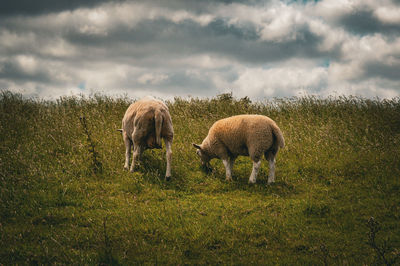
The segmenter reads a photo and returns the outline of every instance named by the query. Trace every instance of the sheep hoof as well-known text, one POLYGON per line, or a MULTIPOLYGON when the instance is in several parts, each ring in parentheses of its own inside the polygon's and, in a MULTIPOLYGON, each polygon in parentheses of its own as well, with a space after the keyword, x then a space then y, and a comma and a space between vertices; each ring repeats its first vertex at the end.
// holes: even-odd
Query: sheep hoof
POLYGON ((165 180, 168 181, 172 180, 171 179, 171 176, 165 176, 165 180))
POLYGON ((255 184, 256 182, 256 180, 249 180, 249 182, 247 183, 251 184, 255 184))
POLYGON ((232 182, 233 181, 231 177, 227 178, 226 179, 227 182, 232 182))

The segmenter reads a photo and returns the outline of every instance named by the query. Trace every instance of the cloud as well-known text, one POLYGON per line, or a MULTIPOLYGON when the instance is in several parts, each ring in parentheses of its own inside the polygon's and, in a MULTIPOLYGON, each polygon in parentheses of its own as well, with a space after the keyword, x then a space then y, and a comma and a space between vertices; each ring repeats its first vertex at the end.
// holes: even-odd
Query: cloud
POLYGON ((0 85, 4 88, 19 89, 28 95, 38 95, 46 97, 72 93, 88 93, 96 91, 134 95, 150 94, 170 98, 176 95, 210 96, 231 90, 239 96, 249 96, 256 98, 297 95, 304 92, 322 95, 339 92, 347 94, 352 93, 369 97, 376 95, 384 97, 400 95, 398 72, 400 73, 399 2, 384 0, 379 3, 371 0, 277 1, 246 0, 240 1, 151 0, 146 1, 56 1, 38 0, 36 6, 24 1, 8 3, 0 13, 0 50, 0 85))
MULTIPOLYGON (((51 0, 40 0, 36 1, 24 0, 15 0, 11 1, 6 1, 2 3, 2 7, 0 10, 0 15, 6 16, 25 15, 40 15, 42 14, 59 12, 67 10, 71 11, 80 8, 91 8, 97 6, 102 3, 107 2, 112 2, 109 0, 59 0, 55 1, 51 0)), ((116 3, 118 1, 112 0, 116 3)))
POLYGON ((343 27, 352 34, 364 35, 378 33, 393 34, 397 35, 400 31, 400 21, 399 17, 400 13, 400 7, 393 2, 386 0, 378 1, 366 0, 368 1, 355 0, 351 1, 345 0, 338 1, 330 0, 325 0, 317 3, 313 8, 315 7, 315 14, 322 14, 327 21, 339 27, 343 27))
POLYGON ((391 64, 387 64, 379 62, 369 62, 364 65, 365 76, 370 77, 378 77, 390 80, 396 81, 400 81, 399 68, 400 70, 400 60, 397 60, 397 62, 391 64))
POLYGON ((379 7, 374 11, 374 16, 378 18, 381 22, 385 24, 396 25, 400 25, 400 7, 392 5, 391 6, 387 6, 379 7))
POLYGON ((325 67, 314 67, 310 68, 300 67, 279 67, 281 68, 264 69, 260 68, 246 69, 234 83, 234 86, 241 97, 246 96, 250 96, 253 98, 272 97, 276 96, 285 97, 296 95, 306 90, 312 90, 317 93, 320 87, 326 87, 328 71, 325 67))
POLYGON ((157 74, 151 73, 147 73, 142 75, 138 78, 138 82, 141 84, 149 84, 154 85, 159 84, 164 81, 168 79, 168 76, 164 74, 157 74))
POLYGON ((372 10, 358 10, 353 13, 343 16, 339 19, 339 23, 345 26, 347 30, 357 34, 364 34, 376 33, 399 34, 400 32, 400 23, 396 23, 396 19, 393 18, 393 16, 383 16, 381 11, 377 12, 378 18, 372 10))
POLYGON ((17 80, 22 81, 33 81, 42 83, 47 82, 51 80, 49 73, 41 68, 41 64, 33 57, 27 56, 21 56, 23 55, 11 58, 0 60, 0 78, 4 78, 17 80))

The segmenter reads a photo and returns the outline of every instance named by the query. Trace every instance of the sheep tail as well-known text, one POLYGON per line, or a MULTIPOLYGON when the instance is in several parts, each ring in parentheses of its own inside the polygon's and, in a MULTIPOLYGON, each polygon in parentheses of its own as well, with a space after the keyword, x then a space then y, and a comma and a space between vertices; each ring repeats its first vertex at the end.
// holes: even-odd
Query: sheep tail
POLYGON ((162 113, 160 111, 156 111, 155 114, 155 122, 156 140, 156 144, 157 146, 161 146, 161 132, 163 120, 162 113))
POLYGON ((272 129, 273 133, 275 136, 277 140, 277 145, 279 148, 283 148, 285 145, 285 143, 283 135, 281 131, 277 125, 272 125, 272 129))

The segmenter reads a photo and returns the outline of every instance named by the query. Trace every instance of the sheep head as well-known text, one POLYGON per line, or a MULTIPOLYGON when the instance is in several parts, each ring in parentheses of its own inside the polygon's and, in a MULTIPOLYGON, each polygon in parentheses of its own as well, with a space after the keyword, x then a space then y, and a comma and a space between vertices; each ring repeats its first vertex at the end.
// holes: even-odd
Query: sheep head
POLYGON ((202 169, 206 172, 208 173, 212 171, 212 169, 210 163, 210 157, 204 149, 202 149, 201 145, 200 145, 193 143, 193 145, 197 150, 196 149, 196 154, 200 157, 202 165, 202 169))

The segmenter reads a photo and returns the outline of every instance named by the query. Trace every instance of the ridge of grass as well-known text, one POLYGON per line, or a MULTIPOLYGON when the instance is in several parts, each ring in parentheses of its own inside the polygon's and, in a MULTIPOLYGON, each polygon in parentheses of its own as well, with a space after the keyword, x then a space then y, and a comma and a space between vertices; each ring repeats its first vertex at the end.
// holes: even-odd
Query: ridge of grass
POLYGON ((167 103, 173 120, 175 135, 173 147, 172 181, 164 182, 165 163, 165 150, 147 150, 136 173, 123 171, 124 147, 121 136, 116 131, 131 99, 93 95, 89 97, 63 97, 53 101, 23 98, 20 94, 3 91, 0 95, 0 247, 0 264, 185 264, 373 264, 396 263, 400 247, 400 99, 383 100, 341 96, 322 99, 316 97, 286 98, 254 103, 247 98, 236 99, 230 94, 222 94, 210 99, 177 98, 167 103), (256 185, 247 184, 252 165, 249 158, 240 157, 235 164, 233 174, 234 182, 226 182, 224 178, 225 170, 220 160, 212 160, 214 171, 210 174, 203 173, 191 143, 202 141, 211 125, 218 119, 243 113, 253 113, 267 115, 276 121, 285 136, 286 147, 277 154, 276 184, 267 187, 268 165, 264 159, 256 185), (379 231, 371 220, 379 222, 379 231))

